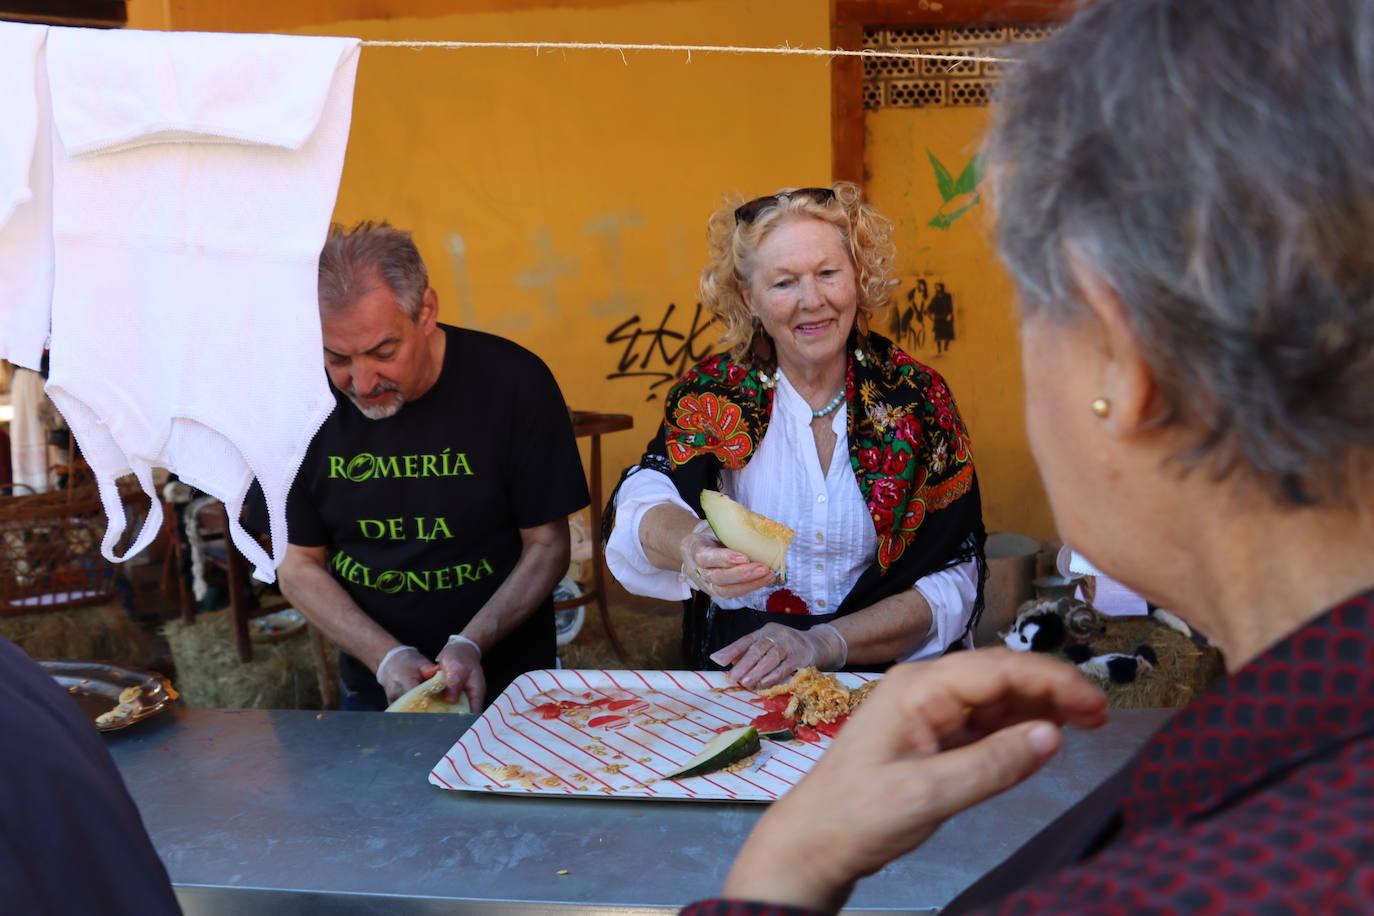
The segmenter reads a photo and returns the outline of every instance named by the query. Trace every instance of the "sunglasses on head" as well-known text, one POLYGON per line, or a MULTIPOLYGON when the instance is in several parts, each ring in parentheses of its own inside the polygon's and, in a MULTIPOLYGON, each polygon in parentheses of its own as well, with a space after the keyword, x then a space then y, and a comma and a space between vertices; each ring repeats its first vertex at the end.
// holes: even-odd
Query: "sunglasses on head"
POLYGON ((835 192, 829 188, 810 187, 791 190, 756 198, 741 205, 735 209, 734 214, 737 223, 750 224, 766 209, 777 206, 785 201, 798 196, 805 197, 818 204, 825 204, 835 199, 835 192))

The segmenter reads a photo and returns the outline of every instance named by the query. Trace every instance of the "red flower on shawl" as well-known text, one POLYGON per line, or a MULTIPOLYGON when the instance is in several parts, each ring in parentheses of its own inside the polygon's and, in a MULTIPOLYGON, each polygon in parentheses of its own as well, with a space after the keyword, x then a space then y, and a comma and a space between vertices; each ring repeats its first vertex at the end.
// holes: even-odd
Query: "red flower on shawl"
POLYGON ((890 478, 881 478, 873 482, 870 494, 870 500, 873 505, 889 510, 900 504, 905 493, 906 485, 904 481, 890 478))
POLYGON ((890 450, 883 453, 882 470, 884 474, 893 477, 899 477, 905 472, 910 453, 890 450))
POLYGON ((894 517, 892 510, 889 508, 870 506, 870 513, 875 525, 875 530, 879 533, 880 543, 888 537, 887 533, 891 530, 894 517))
POLYGON ((896 436, 915 448, 919 447, 923 439, 923 433, 919 419, 909 414, 897 420, 896 436))
POLYGON ((877 448, 867 448, 859 449, 857 455, 860 466, 867 471, 874 471, 879 467, 880 461, 880 455, 877 448))
POLYGON ((941 406, 936 409, 935 419, 939 426, 946 431, 952 431, 954 424, 954 413, 948 406, 941 406))
POLYGON ((891 364, 898 367, 905 366, 914 366, 918 365, 917 361, 904 351, 894 347, 891 352, 890 359, 891 364))
POLYGON ((674 424, 680 432, 670 437, 667 445, 670 458, 675 466, 680 466, 700 454, 712 454, 727 468, 734 470, 742 468, 753 451, 753 443, 743 426, 741 409, 737 404, 711 393, 685 395, 680 399, 675 411, 674 424))
POLYGON ((745 368, 736 363, 730 362, 726 368, 726 381, 732 385, 738 385, 746 376, 748 372, 745 368))
POLYGON ((805 601, 798 595, 789 589, 781 588, 770 594, 766 602, 765 608, 766 612, 790 614, 807 615, 809 611, 805 601))

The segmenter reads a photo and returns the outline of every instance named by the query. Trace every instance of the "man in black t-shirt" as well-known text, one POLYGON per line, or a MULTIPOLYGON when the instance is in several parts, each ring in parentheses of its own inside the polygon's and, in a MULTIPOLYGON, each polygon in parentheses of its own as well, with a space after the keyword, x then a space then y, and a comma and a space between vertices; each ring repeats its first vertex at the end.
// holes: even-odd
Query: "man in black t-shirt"
POLYGON ((320 301, 325 364, 338 404, 314 438, 291 492, 288 508, 289 548, 278 573, 286 597, 341 648, 346 708, 379 708, 442 668, 451 702, 466 692, 475 712, 523 671, 554 666, 555 630, 551 591, 569 567, 568 515, 588 504, 586 484, 566 405, 550 372, 538 357, 502 337, 437 324, 438 299, 409 233, 366 222, 347 232, 334 228, 320 257, 320 301))

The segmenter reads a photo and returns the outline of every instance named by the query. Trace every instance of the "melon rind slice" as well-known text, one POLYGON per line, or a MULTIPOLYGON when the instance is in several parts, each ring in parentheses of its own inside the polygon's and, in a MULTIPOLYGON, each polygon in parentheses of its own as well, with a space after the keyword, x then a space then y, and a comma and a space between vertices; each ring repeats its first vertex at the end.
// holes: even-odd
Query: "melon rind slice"
POLYGON ((676 770, 665 775, 664 779, 677 779, 698 775, 702 775, 722 769, 760 749, 760 736, 755 727, 751 725, 733 729, 717 735, 711 739, 698 755, 676 770))
POLYGON ((452 713, 469 714, 471 710, 466 694, 461 694, 457 702, 449 703, 442 696, 445 684, 443 669, 432 677, 406 692, 386 708, 385 712, 431 713, 452 713))
POLYGON ((791 528, 750 510, 722 493, 712 490, 703 490, 701 494, 702 509, 717 538, 724 546, 748 556, 752 561, 766 564, 782 577, 786 571, 786 554, 795 532, 791 528))

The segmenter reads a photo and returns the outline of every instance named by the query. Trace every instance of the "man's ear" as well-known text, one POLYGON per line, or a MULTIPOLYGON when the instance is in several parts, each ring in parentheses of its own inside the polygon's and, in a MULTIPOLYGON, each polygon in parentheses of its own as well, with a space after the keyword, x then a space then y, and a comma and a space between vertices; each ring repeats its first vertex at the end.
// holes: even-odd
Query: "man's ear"
POLYGON ((1132 432, 1148 425, 1165 410, 1158 382, 1139 345, 1137 334, 1130 324, 1127 311, 1119 296, 1085 256, 1070 255, 1070 266, 1082 301, 1097 320, 1100 345, 1100 396, 1109 402, 1109 412, 1103 420, 1119 433, 1132 432))
POLYGON ((421 300, 421 305, 417 319, 417 323, 422 331, 427 334, 437 326, 438 306, 437 292, 431 287, 426 287, 421 300))

